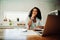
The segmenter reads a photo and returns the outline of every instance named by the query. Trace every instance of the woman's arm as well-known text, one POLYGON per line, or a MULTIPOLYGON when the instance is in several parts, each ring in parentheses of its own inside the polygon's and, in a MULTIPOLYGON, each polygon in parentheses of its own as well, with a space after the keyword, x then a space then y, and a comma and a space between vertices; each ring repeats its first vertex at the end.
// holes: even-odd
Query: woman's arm
POLYGON ((30 29, 31 24, 32 26, 32 22, 34 19, 34 17, 30 17, 32 18, 28 21, 28 29, 30 29))
POLYGON ((32 26, 32 21, 33 21, 35 16, 37 15, 33 14, 32 14, 31 18, 28 23, 28 29, 30 29, 31 24, 32 26))
POLYGON ((30 27, 32 24, 32 20, 29 20, 28 25, 28 29, 30 29, 30 27))

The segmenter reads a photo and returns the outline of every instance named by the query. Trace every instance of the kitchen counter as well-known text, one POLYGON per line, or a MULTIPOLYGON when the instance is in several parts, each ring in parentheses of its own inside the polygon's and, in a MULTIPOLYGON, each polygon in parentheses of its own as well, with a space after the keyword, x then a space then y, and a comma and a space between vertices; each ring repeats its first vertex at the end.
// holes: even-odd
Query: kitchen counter
POLYGON ((6 26, 2 25, 2 27, 0 24, 0 29, 12 29, 19 28, 17 29, 21 28, 25 28, 27 27, 21 26, 6 26))

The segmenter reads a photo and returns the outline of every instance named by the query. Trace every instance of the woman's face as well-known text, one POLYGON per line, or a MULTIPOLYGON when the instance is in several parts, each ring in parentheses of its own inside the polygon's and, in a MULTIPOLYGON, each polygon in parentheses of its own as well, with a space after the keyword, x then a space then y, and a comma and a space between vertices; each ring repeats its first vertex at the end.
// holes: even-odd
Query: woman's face
POLYGON ((35 15, 36 17, 37 13, 37 9, 33 9, 32 14, 33 15, 35 15))

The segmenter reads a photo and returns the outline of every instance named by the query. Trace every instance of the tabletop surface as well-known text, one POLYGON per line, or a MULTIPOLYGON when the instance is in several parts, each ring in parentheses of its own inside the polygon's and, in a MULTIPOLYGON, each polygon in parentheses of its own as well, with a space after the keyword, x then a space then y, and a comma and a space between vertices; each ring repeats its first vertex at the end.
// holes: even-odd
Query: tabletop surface
POLYGON ((26 40, 28 35, 39 35, 39 34, 32 30, 22 29, 0 29, 0 39, 5 39, 3 40, 10 39, 16 39, 19 40, 17 39, 26 40))

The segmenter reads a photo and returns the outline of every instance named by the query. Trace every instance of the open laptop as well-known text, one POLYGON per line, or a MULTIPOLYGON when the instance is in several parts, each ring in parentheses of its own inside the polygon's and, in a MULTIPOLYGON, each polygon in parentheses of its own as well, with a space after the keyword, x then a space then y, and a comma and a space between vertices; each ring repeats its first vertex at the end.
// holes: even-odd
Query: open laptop
POLYGON ((53 15, 48 15, 45 26, 44 25, 44 29, 39 29, 41 30, 36 32, 40 34, 38 35, 47 36, 50 35, 48 36, 53 35, 60 34, 59 30, 60 32, 59 20, 59 16, 53 15))

